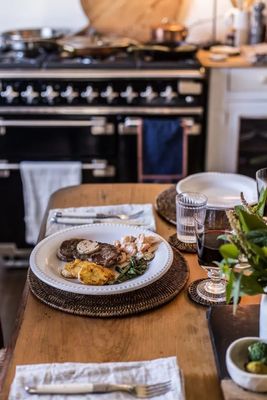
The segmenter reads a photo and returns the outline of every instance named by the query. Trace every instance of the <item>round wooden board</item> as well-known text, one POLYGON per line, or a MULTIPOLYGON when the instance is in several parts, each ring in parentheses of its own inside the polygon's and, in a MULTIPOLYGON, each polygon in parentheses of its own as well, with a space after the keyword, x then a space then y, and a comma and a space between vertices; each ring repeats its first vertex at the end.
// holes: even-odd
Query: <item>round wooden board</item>
POLYGON ((179 15, 183 1, 184 0, 130 0, 113 0, 112 2, 109 0, 80 0, 84 11, 89 20, 90 25, 98 32, 101 34, 110 35, 117 35, 132 38, 143 42, 151 39, 150 33, 152 26, 159 24, 164 17, 172 21, 179 21, 179 15))

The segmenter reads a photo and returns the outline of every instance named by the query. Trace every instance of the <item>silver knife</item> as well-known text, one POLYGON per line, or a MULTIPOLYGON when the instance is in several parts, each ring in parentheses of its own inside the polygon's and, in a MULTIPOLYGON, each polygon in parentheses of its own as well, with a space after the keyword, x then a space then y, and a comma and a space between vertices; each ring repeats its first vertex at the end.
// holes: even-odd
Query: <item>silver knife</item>
POLYGON ((112 217, 109 219, 94 219, 86 218, 88 219, 82 218, 77 218, 61 217, 63 218, 52 217, 50 221, 57 224, 74 225, 83 225, 87 224, 104 223, 113 223, 129 225, 143 226, 147 225, 146 224, 132 220, 119 220, 117 219, 113 220, 112 217))
POLYGON ((105 219, 114 218, 119 219, 118 215, 114 214, 105 214, 101 213, 89 214, 78 214, 74 215, 74 214, 63 213, 59 211, 54 214, 55 219, 56 218, 78 218, 97 219, 105 219))
POLYGON ((74 394, 97 393, 108 393, 116 391, 121 391, 128 392, 132 389, 132 385, 116 384, 104 384, 82 383, 71 383, 67 384, 63 383, 61 384, 41 384, 34 386, 26 386, 25 389, 29 394, 74 394))

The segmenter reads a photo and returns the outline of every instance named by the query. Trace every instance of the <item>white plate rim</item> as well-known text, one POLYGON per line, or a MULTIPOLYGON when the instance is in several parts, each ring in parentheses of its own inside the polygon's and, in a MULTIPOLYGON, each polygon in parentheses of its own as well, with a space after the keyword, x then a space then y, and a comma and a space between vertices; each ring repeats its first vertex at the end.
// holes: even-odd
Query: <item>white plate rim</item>
MULTIPOLYGON (((253 194, 253 200, 248 200, 248 205, 252 205, 258 202, 257 196, 256 185, 256 180, 252 178, 245 175, 233 173, 219 172, 201 172, 199 173, 193 174, 179 181, 176 186, 176 192, 179 193, 186 190, 181 190, 181 185, 182 185, 195 178, 197 179, 206 176, 204 177, 212 176, 229 177, 227 178, 233 177, 242 179, 247 181, 247 183, 251 184, 251 186, 254 186, 255 190, 253 194)), ((225 205, 221 204, 211 203, 208 201, 207 207, 210 209, 228 209, 232 208, 236 205, 237 205, 241 204, 239 203, 241 202, 230 205, 229 204, 225 205)), ((188 189, 185 191, 195 191, 193 190, 188 190, 188 189)), ((251 188, 252 191, 252 187, 251 188)))
POLYGON ((68 292, 87 295, 107 295, 125 293, 142 288, 154 282, 162 277, 168 270, 171 266, 173 261, 173 252, 169 243, 160 235, 154 232, 139 226, 126 225, 126 224, 101 223, 99 224, 90 224, 71 227, 57 232, 45 238, 36 245, 32 251, 30 257, 30 267, 34 274, 43 282, 51 286, 68 292), (155 271, 148 274, 149 270, 139 277, 116 285, 98 286, 78 284, 73 281, 65 279, 59 275, 57 280, 43 272, 42 266, 37 265, 37 261, 36 258, 41 248, 56 239, 62 238, 59 241, 63 241, 66 234, 73 232, 75 238, 77 236, 77 232, 86 230, 89 228, 90 231, 92 228, 109 229, 115 230, 120 228, 127 231, 131 232, 132 235, 142 233, 146 235, 152 235, 158 237, 163 245, 166 253, 166 260, 165 265, 161 266, 155 271))

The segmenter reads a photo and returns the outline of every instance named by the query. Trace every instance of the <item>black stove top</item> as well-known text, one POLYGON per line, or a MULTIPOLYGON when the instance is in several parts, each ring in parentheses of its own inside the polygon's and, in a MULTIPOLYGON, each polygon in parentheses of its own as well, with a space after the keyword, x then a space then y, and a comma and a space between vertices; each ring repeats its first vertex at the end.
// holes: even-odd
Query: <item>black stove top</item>
POLYGON ((105 57, 95 57, 85 56, 74 57, 64 53, 52 52, 47 52, 42 49, 31 52, 9 51, 0 51, 0 69, 85 69, 192 69, 199 68, 200 64, 196 58, 194 53, 181 52, 176 54, 172 52, 160 54, 152 51, 127 53, 129 52, 121 52, 105 57))

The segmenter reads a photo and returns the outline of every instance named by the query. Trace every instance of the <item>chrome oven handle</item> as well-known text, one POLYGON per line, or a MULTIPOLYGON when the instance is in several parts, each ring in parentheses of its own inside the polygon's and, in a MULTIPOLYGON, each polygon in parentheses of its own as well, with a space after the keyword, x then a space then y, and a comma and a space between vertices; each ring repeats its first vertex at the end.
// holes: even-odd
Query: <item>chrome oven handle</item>
POLYGON ((0 127, 49 127, 53 126, 68 127, 79 127, 83 126, 88 127, 97 127, 101 126, 102 127, 106 125, 106 118, 96 118, 89 120, 14 120, 0 119, 0 127))
MULTIPOLYGON (((95 159, 90 163, 83 163, 82 165, 82 169, 85 170, 105 170, 108 166, 108 164, 107 160, 99 160, 95 159)), ((10 171, 18 170, 21 168, 20 167, 19 163, 0 162, 0 178, 3 177, 8 177, 10 171)))

